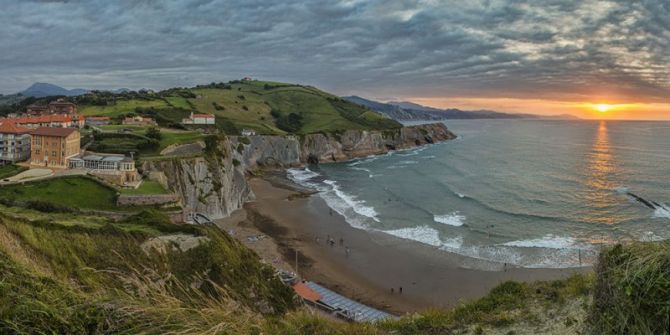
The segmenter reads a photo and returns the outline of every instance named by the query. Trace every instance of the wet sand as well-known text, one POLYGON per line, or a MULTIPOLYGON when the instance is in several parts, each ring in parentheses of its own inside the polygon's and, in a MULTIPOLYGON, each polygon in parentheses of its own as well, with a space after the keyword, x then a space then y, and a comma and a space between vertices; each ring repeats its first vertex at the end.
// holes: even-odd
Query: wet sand
POLYGON ((342 216, 331 210, 318 195, 299 194, 286 183, 255 178, 249 181, 257 199, 247 204, 230 218, 220 221, 219 225, 226 230, 234 229, 238 237, 264 259, 281 268, 296 267, 295 257, 298 253, 297 272, 304 278, 321 284, 360 302, 398 314, 423 310, 432 307, 452 307, 462 299, 471 299, 483 296, 494 286, 505 280, 530 281, 564 278, 577 271, 590 271, 590 269, 532 269, 499 267, 499 271, 476 270, 462 267, 474 261, 412 241, 402 239, 378 232, 361 230, 349 226, 342 216), (249 242, 245 236, 259 233, 272 237, 258 242, 249 242), (329 236, 335 240, 335 245, 331 246, 326 242, 329 236))

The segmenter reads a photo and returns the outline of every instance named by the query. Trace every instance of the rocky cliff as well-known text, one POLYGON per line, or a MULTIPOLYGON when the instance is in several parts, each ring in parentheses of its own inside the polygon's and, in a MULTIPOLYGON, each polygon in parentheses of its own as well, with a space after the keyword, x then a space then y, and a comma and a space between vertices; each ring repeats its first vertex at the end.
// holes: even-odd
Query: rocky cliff
POLYGON ((428 144, 452 139, 456 137, 443 123, 410 126, 399 129, 384 131, 368 131, 350 130, 339 133, 323 134, 310 134, 299 137, 295 136, 282 137, 278 136, 263 136, 235 137, 231 139, 241 154, 242 160, 247 168, 266 167, 285 167, 298 166, 308 163, 321 163, 350 160, 371 155, 384 154, 393 150, 406 149, 428 144))
POLYGON ((253 194, 246 181, 244 167, 236 163, 230 141, 222 138, 217 144, 216 148, 207 150, 203 153, 203 157, 177 158, 155 161, 148 161, 143 164, 144 171, 149 171, 151 178, 159 181, 169 190, 179 195, 182 205, 186 211, 206 214, 211 219, 218 219, 229 216, 231 212, 239 208, 246 202, 253 199, 253 194))
POLYGON ((188 210, 205 214, 214 219, 225 217, 254 197, 245 179, 245 171, 259 168, 294 167, 310 163, 320 163, 349 160, 355 158, 387 153, 392 150, 405 149, 456 138, 443 123, 432 124, 412 126, 386 131, 364 131, 352 130, 330 134, 312 134, 301 136, 258 136, 221 138, 213 143, 209 143, 202 157, 177 158, 145 162, 143 168, 150 173, 152 179, 158 180, 168 189, 180 195, 184 207, 188 210))

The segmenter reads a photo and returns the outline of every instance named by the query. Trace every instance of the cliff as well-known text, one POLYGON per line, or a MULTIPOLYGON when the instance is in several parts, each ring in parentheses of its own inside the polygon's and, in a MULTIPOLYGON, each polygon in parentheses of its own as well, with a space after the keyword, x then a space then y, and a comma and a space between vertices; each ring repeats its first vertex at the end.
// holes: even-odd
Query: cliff
POLYGON ((443 123, 419 125, 384 131, 368 131, 350 130, 338 133, 324 134, 310 134, 299 137, 295 136, 282 137, 278 136, 262 136, 236 137, 231 139, 237 148, 241 143, 244 149, 240 151, 244 164, 248 168, 265 167, 285 167, 298 166, 308 163, 323 163, 349 160, 365 156, 384 154, 392 150, 407 149, 423 145, 452 139, 456 137, 443 123))
POLYGON ((153 179, 160 181, 167 189, 181 196, 182 204, 187 210, 208 215, 212 219, 224 218, 254 197, 245 179, 245 171, 260 168, 295 167, 310 163, 323 163, 348 160, 371 155, 384 154, 392 150, 405 149, 456 138, 443 123, 432 124, 412 126, 386 131, 370 131, 350 130, 339 133, 325 134, 312 134, 301 136, 258 136, 222 138, 210 142, 202 157, 177 158, 145 162, 143 167, 145 171, 149 171, 153 179))
POLYGON ((150 171, 151 178, 157 180, 162 183, 164 187, 180 196, 182 205, 187 211, 206 214, 211 219, 218 219, 229 216, 231 212, 239 208, 246 202, 253 199, 253 194, 246 181, 244 167, 236 163, 232 153, 230 140, 222 139, 216 143, 216 148, 205 151, 203 157, 177 158, 167 160, 151 161, 145 162, 143 166, 145 171, 150 171))

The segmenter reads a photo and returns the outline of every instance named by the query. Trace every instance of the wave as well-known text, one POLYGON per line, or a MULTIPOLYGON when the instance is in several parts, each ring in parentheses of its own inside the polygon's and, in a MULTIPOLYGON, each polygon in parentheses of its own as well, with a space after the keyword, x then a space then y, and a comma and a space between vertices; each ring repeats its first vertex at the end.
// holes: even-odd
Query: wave
POLYGON ((670 219, 670 208, 664 204, 661 204, 661 206, 656 208, 654 211, 653 216, 655 218, 665 218, 670 219))
POLYGON ((548 234, 543 237, 534 239, 512 241, 504 243, 501 245, 508 246, 524 248, 535 248, 558 249, 566 249, 573 248, 577 246, 575 239, 570 237, 566 237, 556 236, 552 234, 548 234))
POLYGON ((455 211, 450 214, 444 215, 434 215, 434 221, 440 223, 444 224, 458 227, 463 225, 466 218, 465 216, 461 215, 460 215, 458 211, 455 211))
POLYGON ((443 240, 440 237, 439 231, 428 226, 420 226, 418 227, 413 227, 382 231, 383 232, 407 240, 411 240, 442 249, 459 249, 462 245, 462 237, 459 237, 443 240))
POLYGON ((294 181, 299 183, 302 182, 307 181, 318 176, 320 176, 320 174, 312 171, 308 168, 304 168, 306 169, 288 169, 287 172, 289 176, 290 179, 294 181))
MULTIPOLYGON (((365 205, 366 202, 363 200, 358 200, 355 196, 348 194, 341 190, 337 182, 330 180, 324 180, 323 183, 331 186, 330 192, 334 193, 335 195, 357 214, 370 218, 379 223, 378 214, 374 207, 365 205)), ((347 217, 347 214, 339 213, 341 214, 347 217)))

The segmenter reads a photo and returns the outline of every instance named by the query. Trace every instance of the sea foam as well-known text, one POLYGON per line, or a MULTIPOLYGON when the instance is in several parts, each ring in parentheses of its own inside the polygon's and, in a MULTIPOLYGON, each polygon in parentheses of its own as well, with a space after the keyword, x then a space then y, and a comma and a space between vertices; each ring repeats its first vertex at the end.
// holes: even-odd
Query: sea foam
POLYGON ((458 227, 463 225, 466 218, 465 216, 461 215, 460 215, 458 211, 455 211, 450 214, 444 215, 434 215, 434 221, 440 223, 444 224, 458 227))
POLYGON ((576 241, 570 237, 564 237, 548 234, 541 238, 524 240, 519 240, 507 242, 501 245, 507 246, 527 248, 535 248, 558 249, 571 249, 577 247, 576 241))

